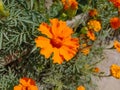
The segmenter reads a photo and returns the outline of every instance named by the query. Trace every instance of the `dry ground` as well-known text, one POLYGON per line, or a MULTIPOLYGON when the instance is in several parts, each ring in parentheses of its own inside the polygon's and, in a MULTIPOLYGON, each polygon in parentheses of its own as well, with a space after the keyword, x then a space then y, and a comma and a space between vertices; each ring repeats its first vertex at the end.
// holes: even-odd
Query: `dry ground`
MULTIPOLYGON (((105 60, 104 60, 98 64, 98 66, 102 72, 105 72, 105 74, 109 75, 110 73, 109 69, 111 65, 112 64, 116 64, 120 65, 120 53, 119 53, 115 50, 111 49, 109 50, 104 50, 105 60)), ((95 79, 94 77, 94 82, 99 86, 94 90, 120 90, 120 79, 116 79, 112 77, 106 77, 100 78, 100 79, 96 77, 95 79)))

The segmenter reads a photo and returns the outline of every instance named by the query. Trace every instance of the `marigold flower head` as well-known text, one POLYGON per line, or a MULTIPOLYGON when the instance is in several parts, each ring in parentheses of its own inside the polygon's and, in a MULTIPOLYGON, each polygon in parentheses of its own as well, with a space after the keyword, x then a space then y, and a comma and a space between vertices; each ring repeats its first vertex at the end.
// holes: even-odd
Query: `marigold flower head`
POLYGON ((78 85, 77 90, 85 90, 85 87, 83 86, 79 86, 78 85))
POLYGON ((119 43, 116 39, 114 42, 114 47, 118 50, 116 51, 120 52, 120 41, 119 43))
POLYGON ((113 3, 115 7, 118 7, 116 8, 120 7, 120 0, 108 0, 113 3))
POLYGON ((87 33, 87 37, 90 37, 88 38, 94 41, 96 38, 94 33, 92 33, 94 32, 89 30, 87 33))
POLYGON ((14 90, 38 90, 38 88, 35 83, 35 81, 30 78, 29 78, 23 77, 25 78, 22 78, 19 80, 20 84, 14 87, 14 90))
POLYGON ((97 32, 101 30, 101 23, 99 21, 95 20, 90 20, 87 24, 89 29, 93 30, 97 32))
POLYGON ((100 70, 98 67, 94 67, 96 68, 93 68, 93 72, 97 73, 101 71, 100 70))
POLYGON ((68 61, 74 57, 78 50, 79 45, 79 41, 78 38, 72 38, 71 36, 73 32, 73 30, 69 27, 67 26, 66 22, 60 20, 60 21, 57 19, 51 19, 50 21, 51 25, 49 25, 45 23, 40 24, 39 28, 38 29, 40 32, 41 30, 41 33, 46 35, 48 38, 42 36, 38 36, 35 40, 36 44, 37 47, 41 48, 40 53, 46 57, 47 58, 49 58, 53 52, 53 58, 52 56, 53 62, 54 63, 63 64, 61 63, 65 60, 68 61))
POLYGON ((75 10, 78 9, 78 2, 75 0, 62 0, 63 5, 65 10, 71 9, 75 10))
POLYGON ((98 15, 97 9, 91 9, 89 12, 89 16, 93 17, 97 15, 98 15))
POLYGON ((120 27, 120 19, 118 17, 114 17, 110 19, 110 24, 112 28, 116 30, 117 29, 120 27))
POLYGON ((116 65, 117 64, 112 64, 110 68, 111 75, 114 77, 118 79, 120 79, 120 66, 116 65))

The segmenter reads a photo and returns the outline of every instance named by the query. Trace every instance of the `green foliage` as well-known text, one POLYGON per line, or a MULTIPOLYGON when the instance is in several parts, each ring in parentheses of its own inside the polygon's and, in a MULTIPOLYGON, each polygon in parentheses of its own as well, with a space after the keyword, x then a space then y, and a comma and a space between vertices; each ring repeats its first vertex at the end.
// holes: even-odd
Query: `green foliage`
POLYGON ((49 17, 53 18, 59 16, 59 14, 60 14, 63 7, 61 2, 60 1, 58 2, 54 2, 48 11, 48 13, 49 17))
POLYGON ((0 73, 0 90, 13 90, 14 85, 17 84, 18 81, 16 76, 14 72, 10 70, 12 69, 9 68, 7 72, 5 69, 6 73, 4 72, 5 73, 0 73))
MULTIPOLYGON (((40 90, 76 90, 76 89, 79 85, 83 85, 87 88, 85 89, 88 90, 95 87, 91 81, 91 76, 93 75, 93 71, 92 70, 96 64, 102 61, 98 59, 98 57, 102 59, 103 56, 102 53, 103 48, 98 46, 97 48, 96 46, 100 41, 104 40, 107 36, 109 32, 108 28, 109 26, 109 20, 113 15, 117 15, 117 13, 110 3, 105 0, 98 0, 100 1, 94 0, 78 0, 79 4, 79 8, 77 14, 79 14, 82 12, 86 13, 87 12, 92 8, 95 6, 99 12, 99 14, 97 18, 99 18, 103 24, 102 25, 102 30, 101 32, 97 34, 98 38, 94 43, 90 41, 90 45, 92 43, 93 45, 91 51, 87 56, 83 55, 79 50, 77 54, 72 60, 68 61, 70 62, 65 62, 61 65, 55 64, 54 65, 50 57, 47 61, 44 56, 40 55, 39 51, 40 50, 36 48, 34 40, 37 36, 42 34, 36 29, 39 27, 40 23, 44 22, 49 23, 49 19, 53 18, 57 18, 65 20, 67 19, 67 15, 64 13, 62 3, 58 0, 54 0, 53 4, 47 9, 45 6, 45 0, 3 0, 5 6, 8 10, 9 11, 9 15, 5 16, 0 15, 0 66, 1 64, 0 71, 0 90, 13 90, 13 87, 18 84, 18 80, 23 77, 28 77, 32 78, 36 80, 37 84, 40 88, 40 90)), ((78 32, 85 34, 88 31, 84 28, 80 30, 78 27, 82 28, 79 24, 77 28, 80 31, 76 32, 76 36, 80 36, 78 32)), ((86 21, 83 20, 82 23, 83 27, 85 25, 86 21)))

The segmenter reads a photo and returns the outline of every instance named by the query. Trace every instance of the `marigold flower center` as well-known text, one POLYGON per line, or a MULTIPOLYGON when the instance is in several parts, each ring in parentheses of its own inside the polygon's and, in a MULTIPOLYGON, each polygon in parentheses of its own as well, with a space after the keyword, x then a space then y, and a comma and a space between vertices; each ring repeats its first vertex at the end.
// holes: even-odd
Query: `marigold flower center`
POLYGON ((50 43, 51 43, 53 47, 60 48, 62 46, 62 42, 63 38, 59 37, 54 37, 56 38, 51 39, 50 43))
POLYGON ((25 90, 29 90, 27 86, 25 90))

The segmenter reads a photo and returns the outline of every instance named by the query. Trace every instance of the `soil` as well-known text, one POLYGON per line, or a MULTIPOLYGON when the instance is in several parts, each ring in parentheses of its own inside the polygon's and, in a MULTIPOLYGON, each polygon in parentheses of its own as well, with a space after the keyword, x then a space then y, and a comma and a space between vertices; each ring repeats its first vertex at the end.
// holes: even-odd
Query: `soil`
MULTIPOLYGON (((107 76, 108 74, 109 76, 110 72, 109 69, 110 71, 110 67, 113 63, 114 64, 120 65, 120 53, 115 50, 111 49, 110 50, 108 49, 106 50, 104 50, 105 60, 104 60, 97 65, 103 73, 104 71, 107 76)), ((95 90, 120 90, 120 79, 117 79, 111 76, 112 77, 103 77, 101 78, 93 77, 93 81, 97 84, 97 86, 95 90)))

